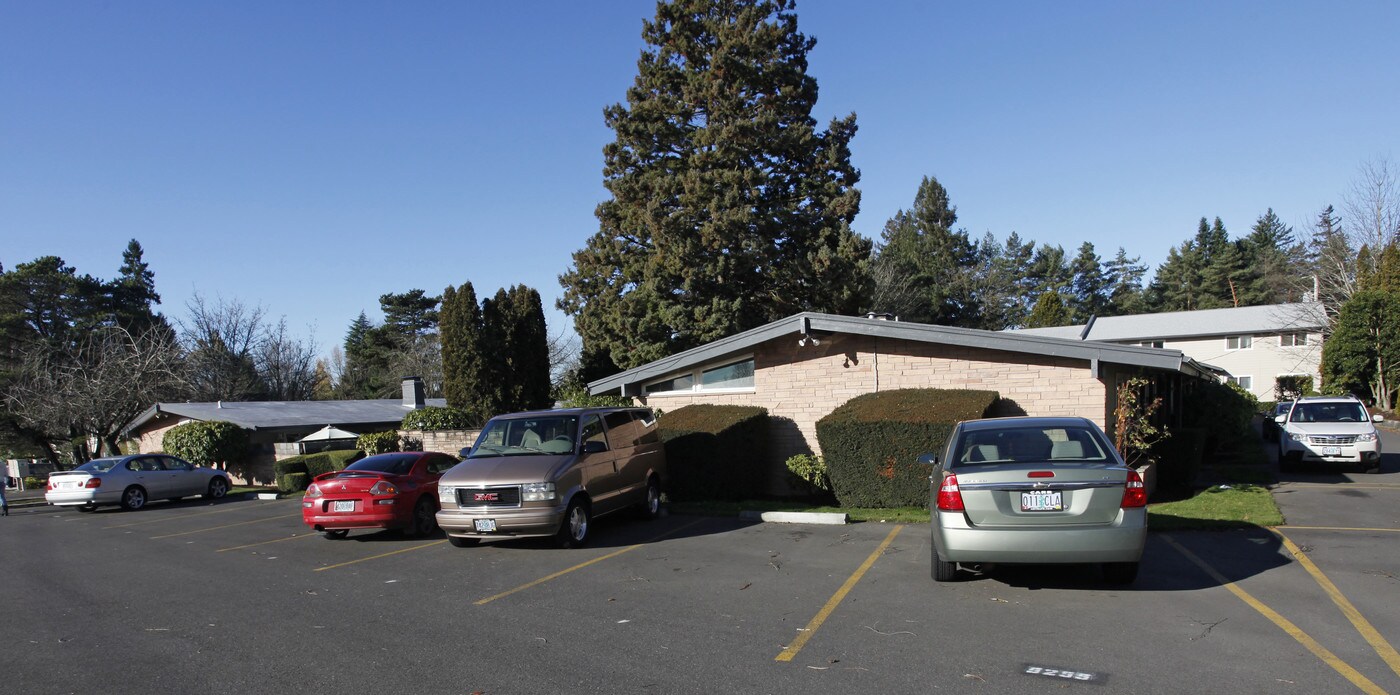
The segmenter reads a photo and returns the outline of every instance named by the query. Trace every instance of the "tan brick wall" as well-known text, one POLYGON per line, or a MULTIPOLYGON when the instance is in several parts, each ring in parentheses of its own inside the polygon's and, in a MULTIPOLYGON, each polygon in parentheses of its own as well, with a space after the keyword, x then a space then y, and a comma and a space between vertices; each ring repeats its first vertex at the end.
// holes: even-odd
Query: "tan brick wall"
POLYGON ((758 346, 755 351, 755 388, 753 393, 648 397, 638 401, 666 412, 694 403, 749 405, 765 407, 773 419, 772 461, 780 468, 787 457, 800 453, 821 453, 814 428, 817 421, 851 398, 871 392, 908 388, 981 389, 996 391, 1030 416, 1083 416, 1104 427, 1107 411, 1107 390, 1103 382, 1091 375, 1087 361, 860 336, 839 335, 821 339, 820 346, 798 346, 796 336, 777 339, 758 346))
POLYGON ((457 455, 461 449, 472 445, 481 430, 401 430, 397 433, 403 439, 415 440, 422 443, 422 450, 457 455))

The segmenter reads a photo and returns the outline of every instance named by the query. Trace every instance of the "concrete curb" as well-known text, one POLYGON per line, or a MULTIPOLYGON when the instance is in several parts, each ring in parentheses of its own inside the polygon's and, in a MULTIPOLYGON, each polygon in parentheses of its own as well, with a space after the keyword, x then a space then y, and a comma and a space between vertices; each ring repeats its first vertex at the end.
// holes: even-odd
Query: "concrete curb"
POLYGON ((740 511, 739 518, 745 520, 755 520, 772 523, 803 523, 810 524, 843 525, 848 523, 848 515, 843 513, 793 512, 765 512, 753 510, 740 511))

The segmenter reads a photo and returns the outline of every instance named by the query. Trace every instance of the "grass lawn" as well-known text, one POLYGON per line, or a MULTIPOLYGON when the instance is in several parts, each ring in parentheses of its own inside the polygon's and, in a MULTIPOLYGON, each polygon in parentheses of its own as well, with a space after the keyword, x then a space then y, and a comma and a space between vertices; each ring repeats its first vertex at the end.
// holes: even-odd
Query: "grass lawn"
MULTIPOLYGON (((1284 520, 1267 486, 1272 480, 1266 471, 1250 466, 1220 467, 1213 472, 1223 482, 1196 492, 1189 497, 1150 504, 1148 510, 1150 531, 1211 530, 1281 525, 1284 520)), ((746 500, 737 502, 673 502, 668 505, 673 513, 721 516, 736 516, 744 510, 763 511, 844 512, 854 522, 929 523, 930 515, 928 508, 912 507, 890 509, 819 506, 796 501, 746 500)))

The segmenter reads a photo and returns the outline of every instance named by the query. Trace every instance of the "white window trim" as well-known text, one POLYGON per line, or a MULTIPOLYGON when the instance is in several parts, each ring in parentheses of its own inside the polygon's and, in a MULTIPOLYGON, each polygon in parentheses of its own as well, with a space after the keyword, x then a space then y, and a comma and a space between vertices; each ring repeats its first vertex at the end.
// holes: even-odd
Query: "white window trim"
POLYGON ((1253 350, 1253 335, 1232 335, 1225 337, 1225 349, 1228 351, 1234 351, 1253 350), (1249 340, 1249 345, 1247 346, 1239 345, 1233 348, 1228 344, 1232 338, 1241 344, 1245 339, 1249 340))
MULTIPOLYGON (((678 372, 644 385, 643 390, 646 397, 666 397, 721 394, 744 394, 757 392, 755 387, 720 388, 704 388, 702 381, 703 372, 716 368, 748 361, 755 361, 753 353, 737 357, 704 364, 693 368, 685 372, 678 372), (687 374, 694 378, 691 388, 683 390, 661 391, 650 391, 650 385, 670 380, 687 374)), ((755 382, 757 373, 755 362, 755 382)))
POLYGON ((1312 340, 1310 335, 1305 331, 1295 331, 1291 332, 1285 332, 1280 334, 1280 347, 1285 349, 1308 348, 1312 346, 1312 340), (1283 337, 1284 335, 1293 336, 1293 344, 1283 345, 1283 337), (1302 336, 1306 342, 1299 344, 1296 341, 1297 336, 1302 336))
POLYGON ((1227 380, 1228 382, 1233 383, 1248 391, 1253 391, 1253 380, 1252 375, 1232 375, 1227 380), (1245 385, 1239 382, 1243 379, 1249 379, 1249 384, 1245 385))

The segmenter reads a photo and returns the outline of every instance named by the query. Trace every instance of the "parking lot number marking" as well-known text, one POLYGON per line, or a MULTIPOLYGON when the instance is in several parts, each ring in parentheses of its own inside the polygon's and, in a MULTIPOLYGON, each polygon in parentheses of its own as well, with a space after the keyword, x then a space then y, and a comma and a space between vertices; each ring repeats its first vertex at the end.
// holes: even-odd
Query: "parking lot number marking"
POLYGON ((219 526, 193 530, 151 537, 153 539, 160 539, 181 536, 210 531, 263 522, 271 520, 281 519, 296 516, 302 516, 299 514, 289 514, 241 522, 219 526))
POLYGON ((358 559, 318 568, 314 570, 318 572, 337 568, 394 555, 439 545, 448 542, 444 539, 411 547, 388 552, 376 555, 358 559))
POLYGON ((1269 528, 1273 533, 1278 536, 1289 551, 1318 584, 1376 652, 1396 674, 1400 676, 1400 656, 1389 642, 1371 625, 1330 580, 1303 551, 1278 529, 1269 528))
POLYGON ((1211 566, 1169 536, 1163 535, 1163 540, 1212 578, 1305 647, 1309 651, 1364 692, 1379 695, 1386 692, 1355 669, 1327 649, 1288 620, 1266 605, 1259 601, 1222 575, 1211 566))
POLYGON ((700 523, 706 519, 701 519, 683 525, 642 543, 629 546, 605 555, 584 562, 498 594, 478 600, 473 604, 480 606, 547 582, 559 577, 631 551, 675 534, 685 529, 700 523))
POLYGON ((904 526, 900 525, 895 527, 854 573, 846 581, 808 624, 792 643, 777 656, 775 661, 790 662, 850 591, 883 553, 904 526))

